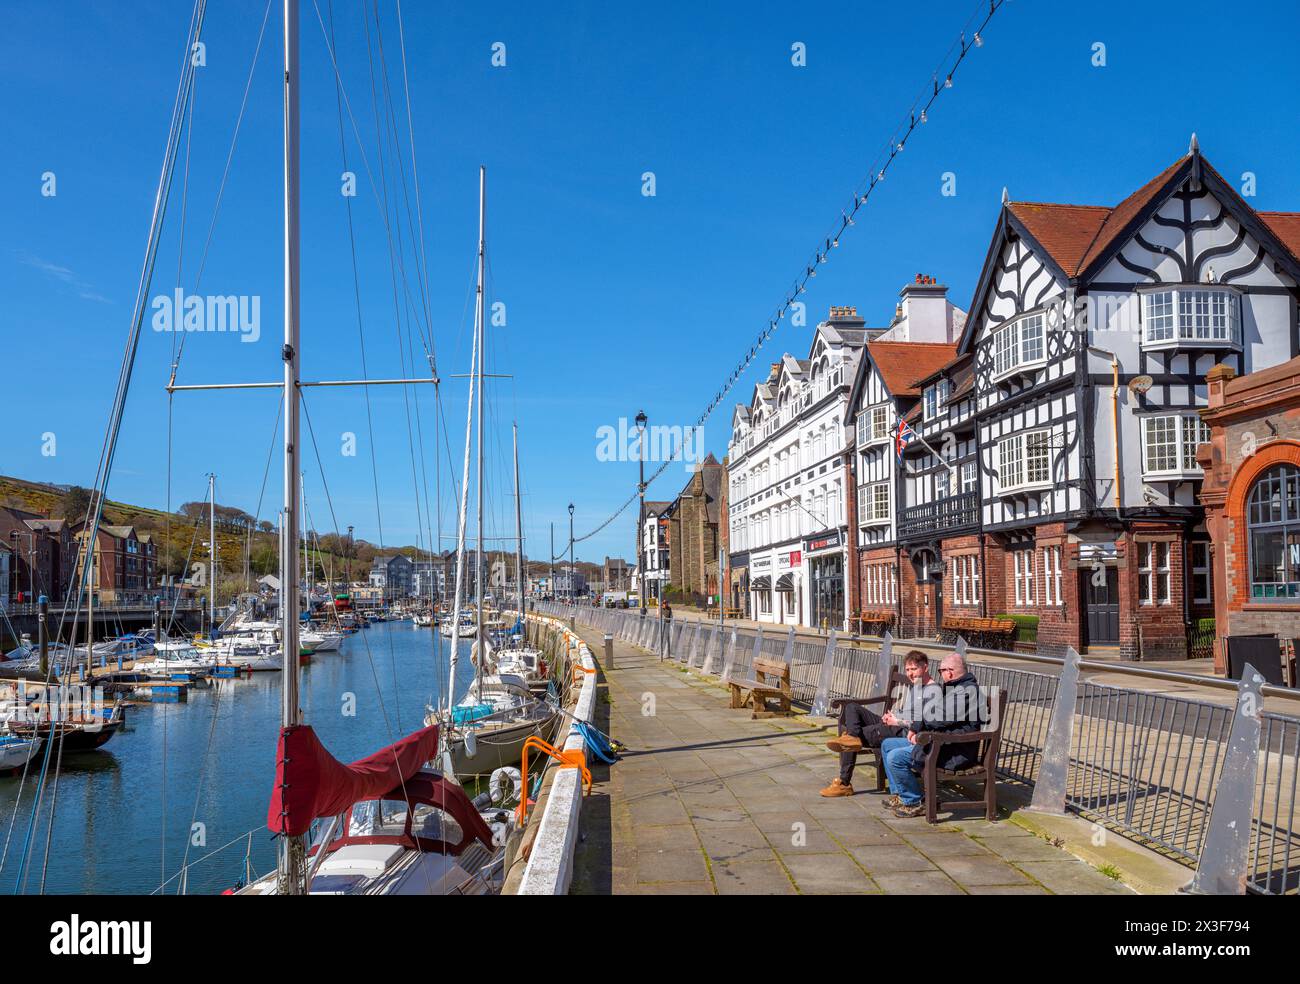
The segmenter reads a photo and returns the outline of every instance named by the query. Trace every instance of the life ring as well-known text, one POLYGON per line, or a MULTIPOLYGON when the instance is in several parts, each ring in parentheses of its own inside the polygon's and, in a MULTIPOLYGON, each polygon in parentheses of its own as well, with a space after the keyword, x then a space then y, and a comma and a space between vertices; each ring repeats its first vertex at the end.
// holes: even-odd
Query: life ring
POLYGON ((523 791, 523 783, 521 774, 519 769, 512 767, 501 767, 491 773, 489 781, 489 790, 493 803, 500 806, 508 805, 521 799, 523 791))

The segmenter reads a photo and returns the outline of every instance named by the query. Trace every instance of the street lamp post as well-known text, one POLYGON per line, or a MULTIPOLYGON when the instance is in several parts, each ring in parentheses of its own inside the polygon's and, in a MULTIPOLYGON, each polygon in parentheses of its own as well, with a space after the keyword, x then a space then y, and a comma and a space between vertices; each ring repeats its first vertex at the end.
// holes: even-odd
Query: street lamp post
POLYGON ((575 507, 571 502, 568 506, 568 510, 570 518, 570 541, 569 548, 570 556, 569 589, 571 603, 576 606, 576 593, 575 574, 573 554, 574 541, 573 528, 573 518, 575 507))
POLYGON ((641 566, 640 609, 643 619, 646 614, 646 568, 644 543, 645 531, 645 478, 644 474, 645 452, 645 437, 647 417, 644 411, 639 411, 635 419, 639 432, 638 447, 639 469, 639 520, 637 534, 638 562, 641 566))

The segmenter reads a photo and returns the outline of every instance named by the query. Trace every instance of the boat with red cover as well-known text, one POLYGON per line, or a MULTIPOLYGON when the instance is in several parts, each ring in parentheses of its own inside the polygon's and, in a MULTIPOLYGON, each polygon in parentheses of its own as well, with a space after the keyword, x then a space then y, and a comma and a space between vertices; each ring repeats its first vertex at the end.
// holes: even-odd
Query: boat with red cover
MULTIPOLYGON (((492 806, 486 794, 473 801, 455 780, 424 766, 438 755, 438 727, 425 728, 368 757, 345 766, 332 757, 309 726, 299 725, 281 729, 276 778, 268 813, 268 828, 279 835, 303 836, 316 825, 319 833, 306 855, 300 894, 418 895, 495 894, 504 879, 505 844, 514 826, 513 810, 492 806)), ((276 872, 237 891, 242 895, 284 894, 281 876, 276 872)))

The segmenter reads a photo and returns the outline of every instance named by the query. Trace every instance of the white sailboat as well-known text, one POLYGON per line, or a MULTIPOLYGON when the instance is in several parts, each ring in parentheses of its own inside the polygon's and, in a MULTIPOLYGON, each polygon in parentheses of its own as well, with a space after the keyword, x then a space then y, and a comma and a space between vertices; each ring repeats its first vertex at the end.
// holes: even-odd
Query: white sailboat
MULTIPOLYGON (((557 717, 554 709, 531 695, 527 681, 518 675, 497 673, 485 614, 484 569, 484 426, 483 403, 485 311, 486 197, 485 169, 480 167, 480 203, 473 384, 468 418, 464 481, 458 523, 457 575, 454 607, 448 626, 452 640, 451 669, 446 692, 449 706, 444 709, 429 708, 425 723, 441 722, 446 730, 444 753, 457 777, 486 776, 498 768, 520 762, 526 740, 533 736, 549 737, 557 717), (468 501, 469 428, 477 418, 477 527, 474 622, 470 634, 476 640, 472 652, 476 675, 464 697, 452 706, 458 643, 465 635, 462 629, 464 588, 465 527, 468 501), (472 412, 477 397, 477 414, 472 412)), ((517 449, 516 445, 516 501, 518 497, 517 449)))

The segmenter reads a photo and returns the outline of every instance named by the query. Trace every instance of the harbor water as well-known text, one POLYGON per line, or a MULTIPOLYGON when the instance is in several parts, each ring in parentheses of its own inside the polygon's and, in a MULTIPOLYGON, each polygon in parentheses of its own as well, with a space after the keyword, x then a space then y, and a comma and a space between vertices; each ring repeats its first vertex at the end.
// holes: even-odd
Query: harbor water
MULTIPOLYGON (((213 894, 234 886, 246 876, 246 860, 257 877, 275 867, 275 842, 265 823, 272 787, 281 710, 280 672, 264 672, 191 689, 187 703, 129 705, 125 727, 99 751, 64 756, 56 788, 52 762, 38 822, 30 824, 38 756, 26 781, 0 776, 0 843, 4 849, 0 893, 27 892, 66 893, 176 893, 213 894), (51 803, 54 807, 53 831, 46 851, 51 803), (28 859, 21 885, 18 876, 24 852, 28 859)), ((438 679, 445 674, 450 643, 433 628, 417 628, 409 620, 376 623, 344 639, 338 652, 318 653, 301 670, 301 699, 304 716, 337 759, 346 762, 363 757, 422 726, 426 705, 438 697, 438 679)), ((467 688, 472 675, 468 643, 461 644, 457 697, 467 688)))

